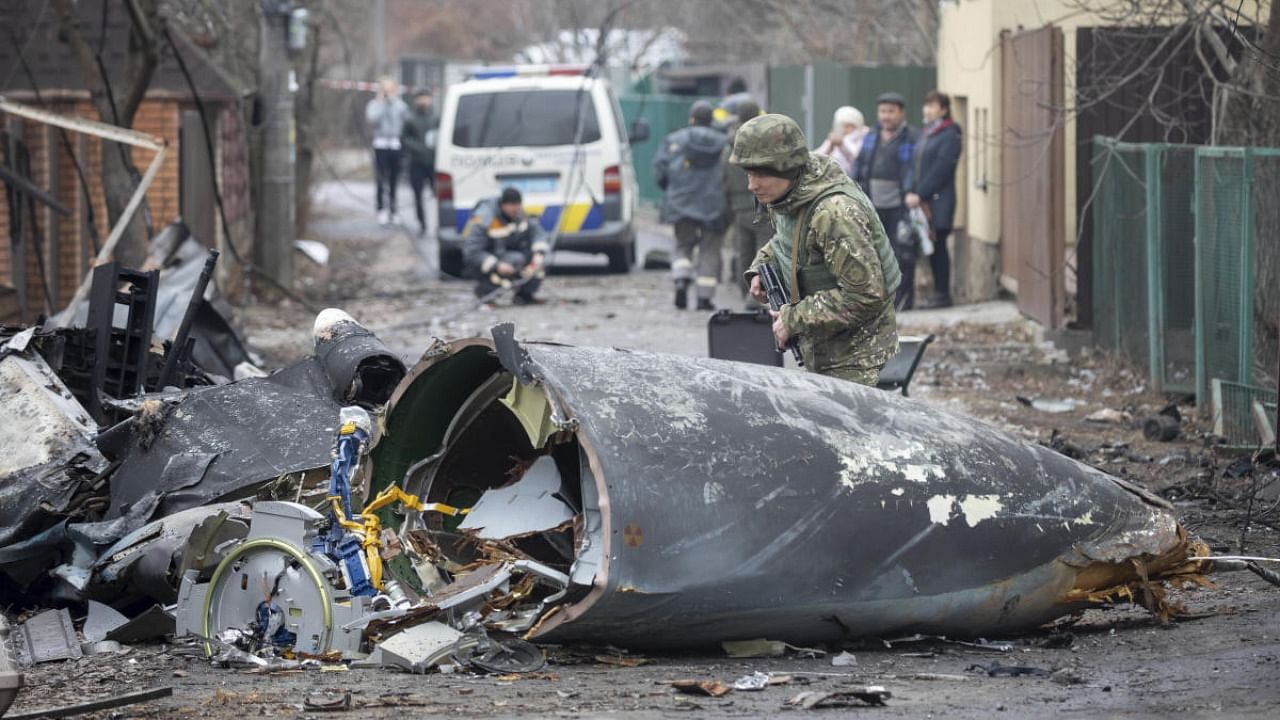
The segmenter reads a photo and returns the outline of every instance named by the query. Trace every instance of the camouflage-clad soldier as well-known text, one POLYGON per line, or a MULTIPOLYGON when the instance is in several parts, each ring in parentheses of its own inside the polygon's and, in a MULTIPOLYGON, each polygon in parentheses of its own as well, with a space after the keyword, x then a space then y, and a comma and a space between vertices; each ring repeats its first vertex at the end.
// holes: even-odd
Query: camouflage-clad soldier
POLYGON ((880 368, 897 352, 896 318, 892 299, 902 277, 887 236, 868 198, 831 159, 810 153, 801 128, 784 115, 767 114, 745 122, 737 132, 730 161, 746 170, 749 189, 769 210, 776 232, 744 273, 754 298, 766 303, 757 267, 772 262, 788 291, 792 302, 774 315, 773 333, 780 348, 792 337, 797 335, 807 370, 868 385, 876 385, 880 368))

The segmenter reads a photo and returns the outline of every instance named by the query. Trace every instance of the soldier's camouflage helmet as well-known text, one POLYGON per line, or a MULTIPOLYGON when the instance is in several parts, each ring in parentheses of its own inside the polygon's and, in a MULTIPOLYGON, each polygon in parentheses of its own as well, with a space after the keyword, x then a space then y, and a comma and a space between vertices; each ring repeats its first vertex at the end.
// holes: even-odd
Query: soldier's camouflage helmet
POLYGON ((796 122, 787 116, 779 114, 764 114, 743 123, 736 133, 733 149, 729 159, 729 163, 746 168, 764 168, 779 173, 789 173, 804 166, 809 158, 809 151, 803 132, 796 122))

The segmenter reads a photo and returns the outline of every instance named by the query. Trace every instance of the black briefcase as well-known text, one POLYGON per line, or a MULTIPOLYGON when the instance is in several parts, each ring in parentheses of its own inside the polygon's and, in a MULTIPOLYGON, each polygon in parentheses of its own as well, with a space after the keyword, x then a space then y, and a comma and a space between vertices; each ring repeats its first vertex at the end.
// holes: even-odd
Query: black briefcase
POLYGON ((711 358, 783 367, 784 362, 783 354, 777 351, 772 332, 772 320, 767 311, 749 312, 738 312, 722 309, 713 314, 708 321, 708 340, 709 354, 711 358))

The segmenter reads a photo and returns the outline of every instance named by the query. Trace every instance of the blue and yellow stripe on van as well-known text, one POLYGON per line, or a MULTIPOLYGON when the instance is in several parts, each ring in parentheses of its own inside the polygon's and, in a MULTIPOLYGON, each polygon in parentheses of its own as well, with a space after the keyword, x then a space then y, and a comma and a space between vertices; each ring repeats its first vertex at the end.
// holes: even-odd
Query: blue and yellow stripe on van
MULTIPOLYGON (((540 222, 544 230, 554 232, 558 223, 560 233, 572 233, 602 228, 604 221, 604 208, 598 203, 573 203, 568 205, 546 205, 526 204, 524 207, 526 214, 540 216, 540 222)), ((459 233, 463 232, 472 214, 472 208, 455 208, 455 226, 459 233)))

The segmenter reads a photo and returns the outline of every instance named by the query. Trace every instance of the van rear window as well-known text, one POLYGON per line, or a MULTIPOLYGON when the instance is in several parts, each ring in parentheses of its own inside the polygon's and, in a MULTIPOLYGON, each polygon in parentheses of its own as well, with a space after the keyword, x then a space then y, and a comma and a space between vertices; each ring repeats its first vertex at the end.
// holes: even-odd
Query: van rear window
POLYGON ((581 123, 581 142, 588 143, 600 140, 601 134, 591 95, 588 91, 566 90, 529 90, 464 95, 459 99, 453 133, 453 145, 461 147, 538 146, 573 145, 578 136, 578 128, 581 123))

